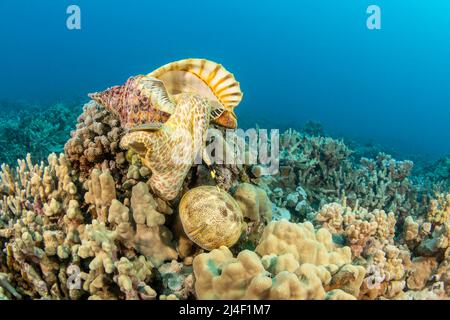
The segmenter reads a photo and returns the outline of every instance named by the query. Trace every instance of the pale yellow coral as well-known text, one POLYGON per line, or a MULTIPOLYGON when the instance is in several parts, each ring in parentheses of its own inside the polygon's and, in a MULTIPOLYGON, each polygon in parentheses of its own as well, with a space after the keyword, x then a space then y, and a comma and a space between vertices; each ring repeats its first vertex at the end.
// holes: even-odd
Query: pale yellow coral
POLYGON ((234 197, 238 203, 243 213, 244 217, 259 224, 261 220, 266 223, 272 220, 272 205, 265 191, 258 187, 248 183, 242 183, 238 185, 234 194, 234 197))
POLYGON ((327 286, 327 291, 332 290, 340 290, 341 292, 334 292, 331 296, 334 298, 341 295, 343 291, 344 293, 353 297, 358 297, 360 292, 360 287, 363 281, 366 272, 364 267, 350 264, 345 264, 336 271, 333 275, 330 282, 327 286))
POLYGON ((346 209, 341 205, 337 203, 325 204, 316 215, 315 220, 320 223, 323 227, 327 228, 331 233, 336 234, 341 234, 344 232, 343 228, 344 216, 344 212, 346 209))
POLYGON ((432 274, 436 271, 438 264, 435 258, 431 257, 418 257, 413 260, 411 266, 408 271, 408 276, 406 282, 408 289, 413 290, 420 290, 424 289, 427 283, 430 279, 432 274))
POLYGON ((196 280, 195 288, 198 299, 326 299, 330 298, 356 299, 352 294, 357 294, 365 273, 364 267, 358 266, 351 266, 351 253, 348 247, 339 248, 332 242, 331 235, 326 229, 315 231, 311 223, 296 224, 283 220, 270 223, 266 228, 260 243, 254 252, 247 250, 241 251, 235 259, 227 247, 222 247, 196 256, 193 263, 196 280), (326 291, 343 290, 331 292, 328 296, 326 291))
POLYGON ((153 266, 150 262, 148 262, 144 256, 139 256, 138 258, 131 261, 125 257, 122 257, 119 261, 115 262, 115 267, 117 268, 118 274, 114 279, 120 287, 121 291, 125 293, 127 300, 135 300, 139 299, 146 300, 152 300, 156 298, 156 292, 148 285, 146 283, 151 275, 153 266))
POLYGON ((136 250, 147 257, 154 265, 158 266, 167 260, 177 259, 178 257, 177 251, 173 248, 172 241, 172 234, 168 228, 162 225, 153 227, 148 227, 142 224, 138 224, 137 227, 135 239, 135 244, 136 250))
POLYGON ((149 227, 152 227, 164 224, 165 220, 164 215, 157 211, 157 203, 149 192, 148 186, 145 183, 141 182, 132 188, 131 206, 133 210, 133 218, 137 224, 145 224, 149 227))
POLYGON ((128 206, 123 205, 119 200, 113 199, 111 205, 109 209, 108 221, 117 233, 118 237, 124 242, 125 246, 129 248, 133 246, 133 242, 135 234, 132 223, 128 206))
POLYGON ((81 244, 78 250, 78 255, 82 258, 92 257, 94 258, 89 265, 90 270, 94 271, 103 268, 106 273, 112 273, 114 269, 114 262, 117 258, 117 247, 114 242, 117 236, 116 232, 107 229, 104 223, 101 223, 94 219, 91 224, 85 226, 84 231, 81 235, 81 244))
POLYGON ((351 253, 350 248, 346 247, 339 248, 333 243, 331 233, 325 229, 315 231, 313 226, 309 221, 302 224, 296 224, 283 220, 276 222, 271 222, 265 229, 260 242, 256 249, 257 254, 263 255, 292 253, 299 263, 311 263, 317 265, 326 265, 330 264, 341 265, 351 262, 351 253))
POLYGON ((385 211, 376 209, 370 212, 363 208, 356 208, 352 210, 350 207, 336 203, 332 203, 322 207, 315 217, 316 224, 324 227, 334 234, 338 235, 345 236, 354 256, 359 256, 362 252, 368 241, 372 239, 376 239, 381 242, 392 243, 395 233, 395 228, 396 220, 393 212, 386 213, 385 211))
POLYGON ((438 224, 443 224, 450 221, 450 194, 445 195, 443 194, 438 194, 436 199, 433 199, 430 201, 428 213, 428 221, 438 224))
POLYGON ((368 271, 368 275, 364 280, 362 288, 361 286, 362 296, 365 298, 374 299, 379 297, 394 298, 403 291, 406 285, 405 277, 406 275, 406 269, 405 265, 409 264, 409 252, 401 249, 393 245, 387 245, 380 248, 372 248, 373 253, 368 258, 368 264, 366 268, 368 271))
POLYGON ((194 259, 194 272, 196 279, 195 287, 197 296, 200 299, 292 299, 327 299, 332 295, 336 298, 347 299, 355 299, 355 297, 342 291, 340 295, 332 294, 328 297, 324 286, 330 282, 332 277, 327 268, 308 263, 300 265, 292 253, 279 256, 273 255, 260 257, 254 252, 247 250, 241 251, 235 259, 227 247, 222 247, 207 253, 201 254, 194 259))
POLYGON ((434 255, 438 252, 445 252, 450 246, 450 222, 447 222, 441 225, 437 225, 433 231, 430 238, 424 239, 420 244, 418 248, 418 252, 426 256, 434 255))
POLYGON ((405 241, 412 241, 418 239, 419 233, 419 223, 415 222, 412 216, 409 216, 405 219, 403 229, 405 241))
POLYGON ((106 222, 108 215, 108 209, 113 199, 116 199, 116 195, 115 182, 108 169, 102 172, 102 171, 98 169, 93 169, 89 179, 86 183, 86 187, 88 191, 85 195, 85 202, 91 205, 91 211, 93 215, 98 221, 102 222, 106 222))

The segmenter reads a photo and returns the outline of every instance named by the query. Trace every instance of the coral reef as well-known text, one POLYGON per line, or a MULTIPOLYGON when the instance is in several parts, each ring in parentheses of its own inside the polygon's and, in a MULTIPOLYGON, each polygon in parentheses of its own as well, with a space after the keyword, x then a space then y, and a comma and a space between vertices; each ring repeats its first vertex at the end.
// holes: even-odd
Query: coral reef
POLYGON ((0 163, 5 163, 11 165, 15 165, 18 159, 25 158, 27 153, 31 153, 37 161, 45 160, 49 154, 53 152, 57 153, 62 152, 65 143, 69 137, 81 108, 81 104, 64 104, 60 103, 48 107, 24 106, 15 106, 10 109, 1 104, 2 112, 0 116, 0 163))
POLYGON ((93 169, 89 178, 86 182, 87 188, 83 191, 78 189, 71 174, 72 170, 66 157, 62 154, 58 157, 53 153, 49 158, 49 166, 33 165, 29 156, 26 161, 19 161, 19 166, 13 171, 7 166, 3 165, 1 177, 2 187, 0 238, 6 252, 2 259, 2 270, 5 266, 10 272, 15 272, 13 280, 21 289, 17 289, 20 294, 35 298, 76 299, 86 296, 92 299, 116 299, 122 297, 148 299, 156 297, 156 293, 147 283, 151 277, 153 268, 166 260, 177 259, 177 254, 171 242, 172 236, 169 230, 164 227, 164 215, 171 212, 163 203, 155 200, 149 192, 148 187, 145 183, 138 183, 132 189, 130 198, 124 198, 123 203, 117 199, 116 184, 108 169, 93 169), (81 201, 83 192, 85 204, 81 201), (119 290, 114 290, 114 284, 119 290))
POLYGON ((420 171, 417 178, 418 182, 422 187, 424 192, 435 192, 444 192, 450 190, 450 155, 449 155, 440 159, 431 165, 429 164, 423 167, 420 171))
POLYGON ((121 148, 121 141, 127 132, 116 115, 92 100, 84 108, 62 154, 52 153, 52 148, 41 150, 48 153, 47 161, 33 161, 30 154, 14 166, 10 160, 0 168, 0 299, 163 299, 450 299, 450 192, 441 181, 437 184, 438 193, 426 189, 424 180, 411 178, 412 162, 396 160, 381 152, 373 159, 356 157, 343 141, 324 136, 320 126, 309 124, 307 134, 289 130, 282 134, 279 175, 263 176, 259 165, 189 165, 180 185, 170 185, 177 195, 169 200, 153 189, 152 178, 155 171, 147 166, 139 150, 127 151, 121 148), (203 245, 204 230, 228 230, 234 238, 228 242, 213 234, 214 246, 203 245))
POLYGON ((369 209, 382 209, 404 216, 424 213, 425 206, 421 205, 417 188, 409 178, 413 165, 412 161, 397 161, 388 155, 381 153, 375 159, 361 158, 357 164, 352 157, 352 151, 341 141, 335 140, 329 137, 310 136, 291 130, 281 135, 280 176, 259 177, 253 173, 252 182, 264 189, 269 196, 271 201, 279 207, 288 209, 293 218, 301 220, 307 218, 315 210, 328 203, 340 201, 345 197, 347 202, 353 206, 359 205, 369 209))
MULTIPOLYGON (((448 298, 448 292, 449 284, 447 276, 448 268, 449 227, 447 223, 441 225, 437 223, 425 221, 416 222, 411 215, 404 220, 403 231, 398 237, 395 236, 397 219, 392 212, 387 214, 383 211, 377 209, 371 212, 363 208, 351 208, 337 203, 333 203, 324 206, 316 215, 315 222, 318 226, 324 227, 332 233, 333 237, 340 238, 344 244, 349 245, 352 251, 353 262, 364 267, 366 271, 366 275, 360 289, 360 299, 437 299, 448 298)), ((433 206, 430 204, 430 211, 434 212, 433 206)))

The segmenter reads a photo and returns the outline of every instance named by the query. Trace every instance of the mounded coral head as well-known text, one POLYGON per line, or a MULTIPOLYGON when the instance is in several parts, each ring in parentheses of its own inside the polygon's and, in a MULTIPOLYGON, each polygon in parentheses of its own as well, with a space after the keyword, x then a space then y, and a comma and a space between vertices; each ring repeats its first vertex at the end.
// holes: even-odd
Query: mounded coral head
POLYGON ((316 231, 311 223, 307 222, 300 224, 291 223, 285 220, 271 222, 265 229, 260 242, 255 251, 261 255, 292 253, 297 260, 301 263, 311 263, 317 265, 324 265, 328 264, 341 265, 351 262, 351 251, 349 247, 338 248, 333 242, 331 233, 327 230, 323 228, 316 231))
POLYGON ((234 197, 238 203, 245 217, 252 221, 258 222, 258 223, 262 220, 266 223, 272 220, 272 205, 267 195, 264 190, 258 187, 248 183, 242 183, 238 185, 234 194, 234 197))
POLYGON ((195 288, 198 299, 354 299, 358 294, 365 272, 363 267, 350 264, 351 260, 349 247, 338 248, 331 242, 331 235, 325 228, 315 232, 311 223, 296 224, 285 221, 277 221, 269 224, 258 247, 255 252, 243 249, 235 258, 229 249, 223 246, 208 253, 204 253, 195 257, 193 263, 194 272, 196 279, 195 288))

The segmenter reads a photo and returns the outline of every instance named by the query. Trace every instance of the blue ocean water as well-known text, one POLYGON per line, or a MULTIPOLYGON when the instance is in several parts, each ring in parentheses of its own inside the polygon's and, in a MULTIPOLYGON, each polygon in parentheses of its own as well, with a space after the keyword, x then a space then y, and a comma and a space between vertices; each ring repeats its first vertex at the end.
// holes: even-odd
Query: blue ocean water
POLYGON ((158 1, 131 0, 125 1, 100 0, 0 0, 0 100, 24 100, 43 104, 49 101, 74 99, 116 84, 122 84, 129 76, 149 72, 168 62, 189 57, 201 57, 219 62, 236 75, 244 92, 244 100, 236 111, 243 124, 258 123, 265 128, 300 126, 308 120, 320 121, 329 132, 365 141, 374 141, 408 154, 419 154, 432 159, 450 153, 450 3, 446 0, 360 0, 356 1, 316 0, 277 1, 261 0, 232 1, 184 0, 158 1), (68 30, 66 26, 66 9, 73 3, 81 8, 81 30, 68 30), (376 3, 381 9, 381 30, 370 30, 366 27, 367 7, 376 3))

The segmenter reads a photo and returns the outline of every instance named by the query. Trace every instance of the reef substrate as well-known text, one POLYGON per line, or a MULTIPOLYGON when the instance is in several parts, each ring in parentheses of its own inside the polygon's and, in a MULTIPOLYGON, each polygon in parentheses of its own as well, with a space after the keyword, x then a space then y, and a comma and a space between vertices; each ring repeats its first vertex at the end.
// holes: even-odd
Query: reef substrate
POLYGON ((2 164, 0 178, 0 299, 307 299, 449 299, 450 292, 450 191, 441 183, 425 188, 410 179, 413 162, 398 161, 386 154, 379 154, 375 159, 363 158, 357 163, 352 158, 352 152, 342 141, 288 130, 281 135, 281 172, 275 176, 261 176, 259 165, 214 165, 217 180, 211 179, 210 168, 203 164, 193 166, 184 181, 179 196, 169 202, 159 197, 147 185, 152 173, 141 161, 139 156, 121 149, 120 141, 124 133, 118 118, 93 101, 86 104, 63 154, 49 154, 47 163, 34 163, 30 156, 18 162, 17 167, 2 164), (178 207, 181 197, 195 187, 216 184, 232 196, 242 212, 245 228, 237 243, 230 247, 222 246, 209 251, 198 246, 185 233, 179 216, 178 207))

